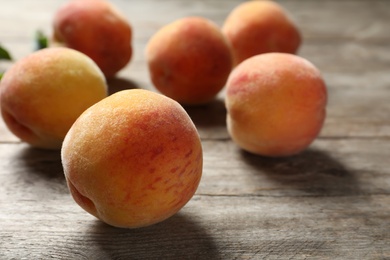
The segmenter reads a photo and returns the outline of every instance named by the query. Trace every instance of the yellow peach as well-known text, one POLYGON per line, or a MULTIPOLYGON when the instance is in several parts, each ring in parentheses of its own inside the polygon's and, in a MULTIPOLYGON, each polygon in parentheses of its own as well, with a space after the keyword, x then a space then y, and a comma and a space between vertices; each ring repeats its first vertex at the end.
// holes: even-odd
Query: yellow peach
POLYGON ((0 83, 0 99, 1 113, 6 124, 11 131, 22 140, 36 147, 52 149, 60 149, 63 139, 73 123, 84 110, 107 96, 107 87, 104 76, 95 63, 87 56, 77 51, 60 47, 44 49, 31 54, 15 63, 5 74, 0 83))
POLYGON ((54 16, 53 27, 54 34, 53 39, 55 44, 61 44, 67 47, 72 48, 84 53, 95 61, 106 77, 112 77, 129 63, 132 55, 132 47, 131 43, 132 37, 132 27, 123 14, 120 13, 114 5, 107 1, 103 0, 73 0, 66 3, 58 9, 54 16))
POLYGON ((65 174, 69 189, 75 201, 85 210, 104 222, 116 227, 133 228, 148 226, 163 221, 178 212, 193 196, 201 179, 203 158, 200 139, 195 126, 186 112, 177 102, 163 95, 148 90, 134 89, 120 91, 99 102, 85 111, 74 124, 65 138, 61 154, 65 174))
POLYGON ((286 10, 276 2, 265 0, 255 0, 245 2, 239 5, 234 9, 230 13, 223 24, 222 31, 226 36, 232 45, 235 65, 250 57, 259 54, 271 52, 281 52, 295 54, 298 50, 302 40, 300 32, 294 22, 289 16, 286 10))
POLYGON ((224 86, 228 76, 232 68, 232 58, 230 46, 217 25, 205 18, 199 17, 187 17, 175 21, 161 28, 149 41, 145 52, 149 70, 152 81, 155 87, 163 94, 174 99, 182 104, 189 105, 196 105, 210 102, 219 92, 224 86))
POLYGON ((318 69, 306 59, 292 54, 278 53, 269 53, 255 56, 244 61, 234 69, 228 80, 226 93, 227 123, 229 132, 234 142, 246 151, 265 156, 288 156, 298 153, 308 147, 320 132, 326 115, 327 92, 325 83, 318 69))

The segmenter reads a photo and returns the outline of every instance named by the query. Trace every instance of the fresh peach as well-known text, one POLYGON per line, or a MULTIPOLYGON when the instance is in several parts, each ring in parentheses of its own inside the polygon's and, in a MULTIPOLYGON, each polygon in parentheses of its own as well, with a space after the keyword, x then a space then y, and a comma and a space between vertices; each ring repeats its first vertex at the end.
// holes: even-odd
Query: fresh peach
POLYGON ((301 43, 301 35, 295 23, 289 16, 286 10, 275 2, 266 0, 255 0, 242 3, 232 10, 226 19, 223 25, 222 30, 232 45, 235 65, 250 57, 259 54, 271 52, 281 52, 295 54, 298 50, 301 43))
POLYGON ((129 63, 132 55, 132 47, 131 43, 132 37, 132 28, 130 24, 114 5, 107 1, 101 0, 71 0, 58 9, 54 16, 53 27, 54 34, 53 39, 56 44, 61 44, 67 47, 72 48, 84 53, 95 61, 106 77, 112 77, 129 63))
POLYGON ((161 28, 149 41, 145 51, 151 79, 156 88, 163 94, 174 99, 180 103, 188 105, 194 105, 206 103, 212 100, 224 86, 232 67, 232 58, 230 46, 217 25, 205 18, 199 17, 187 17, 175 21, 161 28))
POLYGON ((246 151, 265 156, 288 156, 298 153, 308 147, 317 136, 322 128, 326 113, 327 92, 325 83, 318 69, 306 59, 292 54, 280 53, 270 53, 254 56, 244 61, 235 68, 228 80, 226 93, 227 123, 229 132, 234 142, 246 151))
POLYGON ((59 149, 68 130, 80 114, 87 108, 107 96, 107 86, 103 73, 89 57, 77 51, 67 48, 60 47, 44 49, 33 53, 18 61, 9 68, 0 82, 0 97, 1 113, 6 124, 11 131, 22 140, 36 147, 52 149, 59 149))
POLYGON ((148 90, 134 89, 120 91, 99 102, 85 111, 74 124, 65 138, 61 154, 65 174, 69 189, 75 201, 85 210, 99 219, 113 226, 128 228, 144 227, 165 220, 180 210, 193 196, 201 179, 203 158, 200 139, 196 128, 188 115, 179 103, 163 95, 148 90))

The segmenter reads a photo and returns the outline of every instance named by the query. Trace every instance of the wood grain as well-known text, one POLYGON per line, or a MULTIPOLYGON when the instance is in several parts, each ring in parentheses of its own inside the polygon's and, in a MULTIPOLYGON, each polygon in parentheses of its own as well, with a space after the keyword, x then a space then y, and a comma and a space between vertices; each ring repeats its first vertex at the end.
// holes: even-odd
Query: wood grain
MULTIPOLYGON (((71 198, 65 183, 59 152, 34 149, 19 141, 0 120, 0 259, 234 259, 390 259, 390 25, 390 0, 279 0, 301 29, 305 41, 298 54, 313 62, 323 73, 329 92, 326 122, 321 134, 305 152, 288 158, 267 158, 243 152, 230 139, 226 129, 226 114, 223 90, 215 102, 205 106, 185 108, 199 130, 204 151, 204 172, 200 186, 192 200, 175 216, 154 226, 132 230, 113 228, 102 223, 81 209, 71 198)), ((134 29, 134 56, 130 64, 114 79, 109 80, 110 93, 129 88, 144 88, 154 91, 147 72, 143 52, 148 39, 163 25, 183 16, 200 15, 213 20, 220 26, 231 9, 243 1, 235 0, 169 0, 165 1, 149 0, 138 1, 112 0, 132 22, 134 29)), ((11 51, 16 60, 33 51, 33 35, 38 28, 50 36, 52 14, 66 0, 13 0, 2 4, 0 10, 0 43, 11 51)), ((11 63, 0 62, 0 70, 8 69, 11 63)))

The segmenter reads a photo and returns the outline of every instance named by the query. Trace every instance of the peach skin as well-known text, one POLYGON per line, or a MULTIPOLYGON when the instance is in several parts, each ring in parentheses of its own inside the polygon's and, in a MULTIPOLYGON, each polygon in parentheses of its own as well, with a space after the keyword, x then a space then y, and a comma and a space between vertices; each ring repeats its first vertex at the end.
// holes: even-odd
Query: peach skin
POLYGON ((311 63, 305 59, 292 54, 280 53, 269 53, 255 56, 244 61, 235 68, 229 78, 226 93, 227 122, 228 130, 234 142, 243 149, 252 153, 272 157, 293 155, 307 148, 317 136, 322 128, 326 113, 327 92, 325 83, 318 69, 311 63))
POLYGON ((224 86, 232 67, 232 56, 230 46, 221 31, 213 22, 201 17, 187 17, 175 21, 161 28, 148 42, 145 53, 152 82, 157 89, 163 94, 174 99, 180 103, 186 105, 197 105, 207 103, 214 99, 214 98, 224 86))
POLYGON ((178 212, 193 196, 201 179, 203 158, 201 143, 197 130, 185 110, 175 101, 163 95, 150 91, 137 89, 120 91, 99 102, 85 111, 74 124, 65 138, 61 154, 66 179, 71 193, 75 201, 85 210, 107 224, 118 227, 127 228, 135 228, 147 226, 163 221, 178 212))
POLYGON ((80 52, 67 48, 60 47, 44 49, 31 54, 15 63, 5 74, 0 83, 0 98, 1 114, 10 131, 22 140, 36 147, 51 149, 60 149, 63 139, 73 123, 84 110, 107 96, 107 87, 104 75, 94 62, 88 57, 80 52))
POLYGON ((239 5, 234 9, 230 13, 223 24, 222 31, 226 36, 232 45, 235 65, 250 57, 259 54, 271 52, 281 52, 295 54, 298 50, 302 40, 300 32, 294 21, 289 16, 286 10, 275 2, 267 0, 255 0, 245 2, 239 5))
POLYGON ((114 5, 107 1, 103 0, 70 0, 58 9, 54 16, 53 27, 53 44, 60 45, 74 49, 84 53, 95 61, 106 77, 112 77, 129 63, 132 55, 132 28, 130 24, 114 5))

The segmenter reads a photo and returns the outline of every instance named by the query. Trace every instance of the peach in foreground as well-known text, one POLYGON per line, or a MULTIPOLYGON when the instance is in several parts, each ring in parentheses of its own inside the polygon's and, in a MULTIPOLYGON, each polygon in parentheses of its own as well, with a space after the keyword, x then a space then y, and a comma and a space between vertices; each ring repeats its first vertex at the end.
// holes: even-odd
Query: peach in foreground
POLYGON ((200 139, 194 124, 184 109, 175 101, 165 96, 151 91, 137 89, 120 91, 110 96, 91 107, 82 114, 69 131, 65 139, 61 153, 64 170, 69 189, 75 201, 85 210, 104 222, 113 226, 127 228, 134 228, 148 226, 163 221, 178 212, 193 196, 201 179, 203 158, 200 139))

